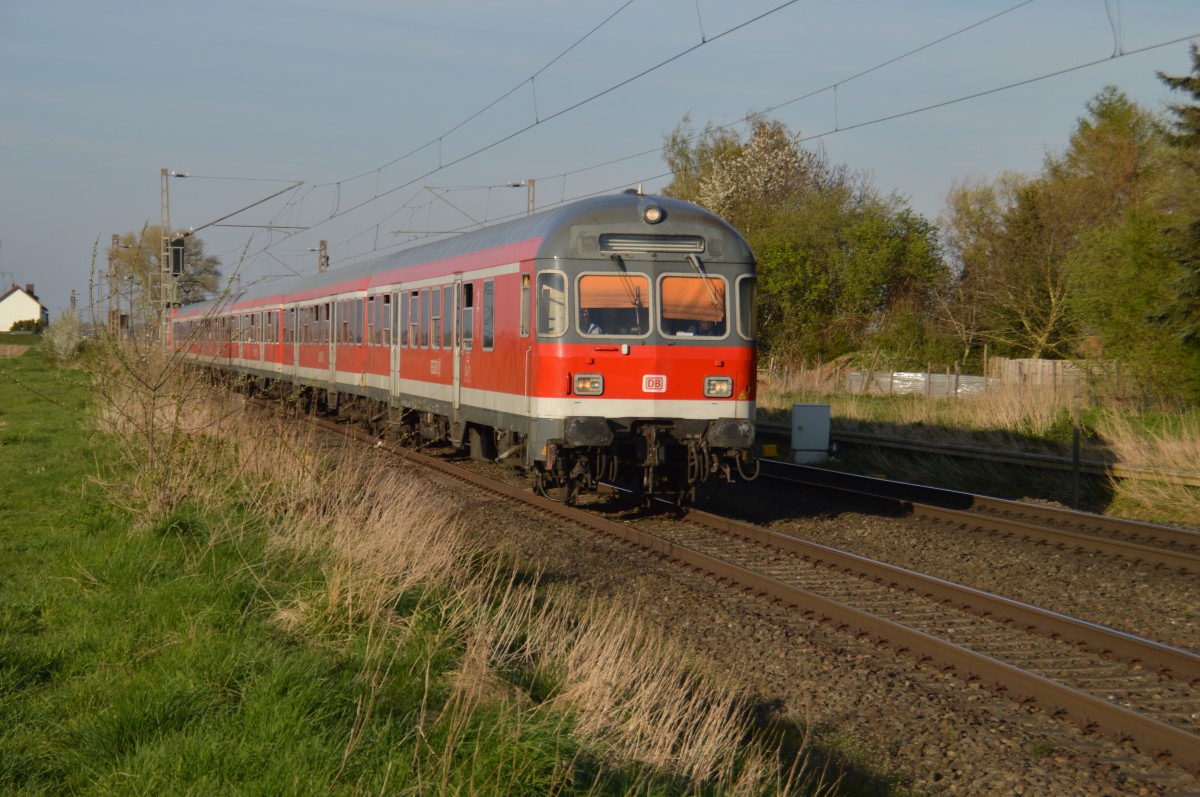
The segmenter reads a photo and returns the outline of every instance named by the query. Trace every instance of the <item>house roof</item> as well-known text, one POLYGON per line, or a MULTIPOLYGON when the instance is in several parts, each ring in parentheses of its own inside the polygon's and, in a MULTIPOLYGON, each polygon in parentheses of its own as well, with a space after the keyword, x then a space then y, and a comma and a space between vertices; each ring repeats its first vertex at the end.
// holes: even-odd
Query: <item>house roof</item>
POLYGON ((19 286, 13 285, 8 291, 0 295, 0 303, 3 303, 15 294, 20 293, 28 297, 37 303, 41 307, 45 308, 37 297, 37 296, 24 289, 19 286))

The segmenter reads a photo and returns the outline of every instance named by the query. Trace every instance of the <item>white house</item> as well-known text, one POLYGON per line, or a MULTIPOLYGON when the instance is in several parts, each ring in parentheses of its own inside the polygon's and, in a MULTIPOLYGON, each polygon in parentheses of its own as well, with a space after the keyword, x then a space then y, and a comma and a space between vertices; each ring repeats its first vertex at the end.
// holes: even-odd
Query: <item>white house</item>
POLYGON ((23 289, 14 284, 7 292, 0 295, 0 332, 8 332, 16 322, 26 320, 42 320, 44 324, 48 324, 49 316, 48 310, 41 304, 34 292, 34 284, 29 284, 23 289))

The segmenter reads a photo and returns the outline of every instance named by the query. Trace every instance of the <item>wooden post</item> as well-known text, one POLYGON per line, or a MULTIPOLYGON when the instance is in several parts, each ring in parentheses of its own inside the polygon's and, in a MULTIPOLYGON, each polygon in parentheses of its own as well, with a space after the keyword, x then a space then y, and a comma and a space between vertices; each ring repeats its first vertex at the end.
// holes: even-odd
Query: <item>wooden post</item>
POLYGON ((1073 505, 1078 508, 1080 502, 1080 475, 1081 453, 1081 425, 1080 390, 1077 382, 1072 403, 1073 437, 1072 446, 1073 505))
POLYGON ((873 376, 879 354, 878 348, 874 353, 870 367, 864 380, 862 388, 860 391, 861 394, 866 394, 873 379, 873 376))
POLYGON ((989 364, 989 351, 988 344, 985 343, 983 350, 983 391, 986 397, 988 392, 989 364))

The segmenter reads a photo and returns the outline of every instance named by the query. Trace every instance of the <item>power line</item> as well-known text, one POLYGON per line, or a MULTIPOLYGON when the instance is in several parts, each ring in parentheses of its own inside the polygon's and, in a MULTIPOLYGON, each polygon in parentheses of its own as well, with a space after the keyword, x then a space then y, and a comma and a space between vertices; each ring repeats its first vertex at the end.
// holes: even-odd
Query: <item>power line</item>
POLYGON ((821 138, 834 134, 869 126, 941 108, 1027 85, 1095 66, 1121 58, 1200 38, 1200 31, 1185 36, 1130 50, 1122 49, 1120 53, 1046 73, 1038 76, 1009 83, 1004 85, 897 113, 850 125, 835 128, 825 132, 801 138, 805 141, 821 138))
POLYGON ((652 66, 575 103, 544 117, 538 118, 533 122, 485 145, 447 162, 440 157, 438 166, 384 191, 343 210, 340 206, 340 188, 342 184, 379 171, 441 141, 444 135, 379 168, 362 173, 353 178, 332 183, 321 184, 313 188, 335 186, 338 192, 335 207, 327 218, 311 225, 311 229, 348 214, 404 188, 411 186, 440 171, 473 158, 515 138, 545 123, 572 112, 662 68, 708 44, 726 37, 793 5, 800 0, 786 0, 774 7, 680 51, 652 66))
MULTIPOLYGON (((837 133, 877 124, 997 93, 1095 66, 1112 60, 1169 46, 1200 37, 1200 32, 1129 50, 1119 45, 1113 55, 1045 73, 1040 75, 942 101, 846 126, 835 125, 833 129, 802 138, 802 141, 817 140, 837 133)), ((703 43, 686 49, 653 67, 504 137, 415 178, 344 210, 339 210, 315 226, 352 212, 361 207, 412 184, 445 168, 473 157, 517 136, 542 123, 574 110, 671 62, 701 47, 703 43)), ((770 107, 758 113, 745 116, 734 122, 715 128, 724 129, 746 123, 754 116, 772 112, 824 92, 891 65, 899 61, 1031 4, 1035 0, 1025 0, 995 14, 821 88, 770 107)), ((566 177, 662 151, 660 147, 620 157, 556 175, 535 178, 539 180, 565 179, 563 200, 545 205, 550 206, 613 190, 612 188, 592 193, 575 195, 568 199, 565 195, 565 181, 566 177)), ((792 3, 785 3, 751 20, 748 20, 707 41, 713 41, 781 9, 792 3)), ((618 189, 634 182, 647 182, 671 176, 669 171, 652 177, 644 177, 639 181, 628 181, 614 187, 618 189)), ((393 245, 373 248, 372 253, 409 245, 411 240, 393 245)), ((361 232, 343 241, 343 246, 363 236, 361 232)), ((387 215, 388 220, 403 211, 406 205, 387 215)), ((472 225, 444 232, 464 231, 476 225, 472 225)), ((523 214, 513 214, 493 221, 517 217, 523 214)), ((379 229, 383 221, 363 232, 379 229)), ((367 256, 365 252, 347 259, 367 256)), ((705 134, 700 132, 692 140, 705 134)))
MULTIPOLYGON (((349 178, 337 181, 337 183, 350 182, 373 173, 377 173, 408 158, 429 147, 440 143, 444 138, 460 129, 518 91, 552 66, 632 4, 636 0, 628 0, 624 4, 568 47, 528 77, 487 105, 425 144, 378 167, 349 178)), ((321 184, 330 186, 332 183, 321 184)))
MULTIPOLYGON (((409 186, 447 167, 455 165, 519 136, 543 123, 575 110, 649 74, 693 52, 711 41, 716 41, 759 21, 791 5, 798 0, 790 0, 725 30, 711 38, 704 35, 701 19, 701 42, 679 52, 651 67, 555 113, 543 119, 537 119, 531 124, 449 163, 443 163, 439 156, 439 167, 380 194, 377 189, 374 196, 341 212, 340 207, 340 184, 374 173, 432 145, 466 123, 461 123, 440 137, 383 166, 335 184, 338 191, 338 202, 330 217, 314 226, 352 212, 399 189, 409 186)), ((1037 0, 1023 0, 1019 3, 826 86, 760 112, 764 114, 832 89, 884 68, 1002 17, 1032 3, 1037 0)), ((565 177, 661 151, 661 146, 656 148, 562 174, 565 189, 565 177)), ((634 0, 630 0, 603 22, 537 72, 534 78, 627 7, 634 0)), ((748 122, 752 115, 748 115, 715 129, 726 129, 748 122)), ((509 96, 532 77, 503 96, 509 96)), ((699 132, 688 140, 695 140, 704 134, 699 132)), ((561 175, 555 175, 550 178, 534 178, 539 180, 552 179, 561 175)), ((466 121, 478 117, 480 111, 466 121)), ((483 110, 494 106, 497 100, 483 110)))

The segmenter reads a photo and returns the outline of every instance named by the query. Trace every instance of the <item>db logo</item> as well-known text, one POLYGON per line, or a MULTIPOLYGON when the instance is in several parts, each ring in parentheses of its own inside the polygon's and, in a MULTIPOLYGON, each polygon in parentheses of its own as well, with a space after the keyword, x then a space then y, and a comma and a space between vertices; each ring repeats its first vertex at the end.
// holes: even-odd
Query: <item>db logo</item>
POLYGON ((664 375, 643 375, 643 392, 652 393, 665 393, 667 389, 667 377, 664 375))

